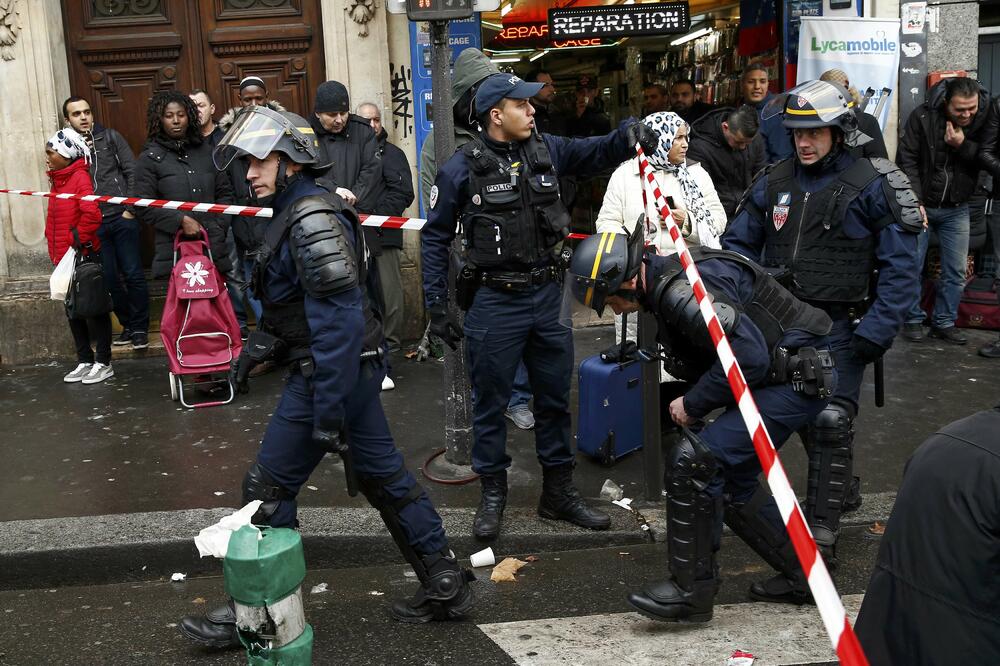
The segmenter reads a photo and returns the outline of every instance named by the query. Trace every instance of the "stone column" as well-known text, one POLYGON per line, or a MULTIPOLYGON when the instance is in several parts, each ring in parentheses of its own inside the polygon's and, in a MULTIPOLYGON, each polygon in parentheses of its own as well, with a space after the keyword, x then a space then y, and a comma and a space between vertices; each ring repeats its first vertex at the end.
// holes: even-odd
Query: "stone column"
MULTIPOLYGON (((69 93, 69 78, 63 34, 61 9, 58 0, 15 0, 12 6, 20 26, 13 44, 4 47, 0 59, 0 88, 5 92, 0 98, 0 134, 3 138, 3 149, 0 153, 0 182, 2 186, 20 189, 48 190, 48 181, 45 175, 44 141, 62 125, 61 102, 69 93)), ((3 195, 0 201, 0 294, 6 293, 9 280, 47 276, 51 271, 44 232, 46 207, 41 199, 3 195)))
POLYGON ((928 6, 927 64, 929 72, 940 70, 966 70, 969 76, 975 78, 977 74, 978 64, 978 47, 979 5, 974 3, 928 6))
MULTIPOLYGON (((16 0, 11 5, 14 16, 0 11, 0 22, 15 26, 12 37, 0 49, 0 131, 4 148, 0 153, 0 187, 45 191, 50 187, 45 172, 44 143, 62 124, 61 102, 69 95, 69 77, 59 0, 16 0)), ((48 299, 48 277, 52 269, 44 234, 46 205, 43 199, 0 194, 0 364, 13 364, 70 355, 72 348, 62 304, 48 299)))

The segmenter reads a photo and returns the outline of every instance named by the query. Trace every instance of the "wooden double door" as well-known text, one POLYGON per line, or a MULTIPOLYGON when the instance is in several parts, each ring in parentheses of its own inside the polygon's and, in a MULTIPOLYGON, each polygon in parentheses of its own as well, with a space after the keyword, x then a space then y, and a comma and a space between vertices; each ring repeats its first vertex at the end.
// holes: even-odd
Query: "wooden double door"
POLYGON ((308 116, 316 87, 325 80, 320 0, 62 0, 72 93, 89 99, 98 122, 119 130, 137 151, 145 141, 148 99, 158 90, 175 89, 187 92, 204 88, 216 105, 216 120, 231 107, 238 105, 238 83, 245 75, 260 76, 268 86, 270 96, 292 111, 308 116))

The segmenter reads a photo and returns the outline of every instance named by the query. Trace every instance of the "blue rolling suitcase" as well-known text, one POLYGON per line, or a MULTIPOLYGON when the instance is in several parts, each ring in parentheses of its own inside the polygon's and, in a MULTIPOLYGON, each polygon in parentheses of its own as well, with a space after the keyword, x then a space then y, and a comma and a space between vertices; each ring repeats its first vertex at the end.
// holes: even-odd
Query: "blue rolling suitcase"
POLYGON ((642 447, 643 441, 643 421, 641 371, 641 362, 633 358, 619 362, 605 362, 600 354, 586 359, 581 363, 578 374, 579 400, 577 442, 578 450, 596 459, 606 465, 611 465, 618 459, 642 447))

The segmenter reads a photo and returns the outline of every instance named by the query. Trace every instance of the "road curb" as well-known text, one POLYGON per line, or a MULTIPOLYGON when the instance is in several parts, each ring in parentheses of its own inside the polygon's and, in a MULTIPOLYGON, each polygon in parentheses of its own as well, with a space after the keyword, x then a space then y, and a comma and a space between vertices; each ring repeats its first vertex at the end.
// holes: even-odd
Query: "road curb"
MULTIPOLYGON (((157 580, 179 571, 189 576, 218 575, 221 571, 220 562, 211 557, 199 558, 192 539, 202 529, 234 510, 230 508, 192 510, 1 522, 0 527, 0 589, 5 590, 157 580)), ((666 517, 663 507, 639 506, 652 531, 644 532, 631 512, 606 504, 613 521, 609 531, 588 531, 566 523, 542 519, 529 507, 508 507, 501 536, 495 543, 483 544, 469 536, 473 508, 441 508, 440 512, 453 549, 462 559, 490 544, 498 556, 633 545, 664 538, 666 517)), ((401 557, 376 511, 368 508, 306 508, 298 509, 308 568, 345 568, 402 562, 401 557)), ((895 493, 865 494, 862 508, 843 517, 843 526, 864 525, 886 520, 895 499, 895 493)))

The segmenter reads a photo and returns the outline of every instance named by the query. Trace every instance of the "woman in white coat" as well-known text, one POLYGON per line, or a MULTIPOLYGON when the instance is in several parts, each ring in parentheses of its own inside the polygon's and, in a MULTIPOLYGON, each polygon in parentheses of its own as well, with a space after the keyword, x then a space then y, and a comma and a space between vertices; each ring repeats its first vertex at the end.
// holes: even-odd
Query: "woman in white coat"
MULTIPOLYGON (((643 121, 657 132, 661 140, 656 151, 647 157, 661 193, 672 200, 671 213, 688 245, 701 245, 712 248, 720 248, 720 238, 726 228, 727 216, 709 175, 698 163, 687 161, 686 156, 690 128, 680 116, 671 112, 658 112, 646 116, 643 121)), ((611 177, 596 222, 596 232, 622 232, 623 227, 631 234, 644 211, 643 186, 640 176, 638 158, 632 158, 619 166, 611 177)), ((651 194, 646 197, 645 219, 646 223, 645 236, 647 242, 655 246, 659 254, 666 255, 677 251, 651 194)), ((636 317, 628 320, 628 339, 636 340, 636 317)), ((615 315, 616 339, 621 338, 621 315, 615 315)), ((661 369, 661 381, 669 381, 673 378, 661 369)))
MULTIPOLYGON (((719 240, 727 225, 726 214, 709 175, 698 163, 686 161, 690 128, 680 116, 671 112, 658 112, 647 116, 642 120, 659 134, 660 140, 657 150, 647 157, 661 192, 673 200, 672 214, 688 244, 698 244, 714 248, 720 248, 719 240)), ((596 222, 596 232, 621 232, 623 226, 631 233, 643 211, 643 186, 640 178, 638 158, 634 158, 621 164, 611 176, 596 222)), ((656 207, 654 199, 651 195, 647 197, 646 218, 646 240, 656 246, 659 254, 669 254, 675 251, 674 245, 656 207)))

